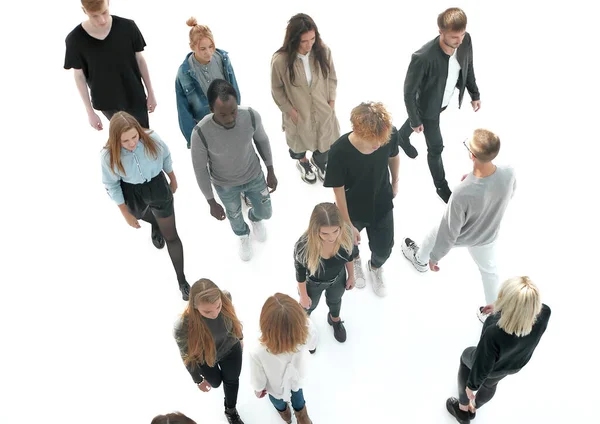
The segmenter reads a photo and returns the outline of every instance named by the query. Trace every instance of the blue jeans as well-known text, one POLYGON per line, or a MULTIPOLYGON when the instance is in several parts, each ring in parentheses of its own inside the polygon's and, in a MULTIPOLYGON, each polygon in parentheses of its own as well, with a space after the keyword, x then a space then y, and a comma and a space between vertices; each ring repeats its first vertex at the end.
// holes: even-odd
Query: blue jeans
POLYGON ((257 222, 265 219, 269 219, 272 215, 272 209, 269 191, 262 171, 260 175, 247 183, 239 186, 229 187, 222 187, 215 185, 214 188, 222 202, 226 212, 227 217, 234 233, 239 236, 248 235, 251 231, 243 218, 241 200, 241 193, 244 192, 252 204, 252 208, 248 212, 248 218, 252 221, 257 222))
MULTIPOLYGON (((299 391, 291 391, 291 403, 294 410, 299 411, 303 409, 305 405, 305 401, 302 389, 297 390, 299 391)), ((269 394, 269 399, 277 410, 282 412, 286 410, 287 404, 284 400, 275 398, 269 394)))

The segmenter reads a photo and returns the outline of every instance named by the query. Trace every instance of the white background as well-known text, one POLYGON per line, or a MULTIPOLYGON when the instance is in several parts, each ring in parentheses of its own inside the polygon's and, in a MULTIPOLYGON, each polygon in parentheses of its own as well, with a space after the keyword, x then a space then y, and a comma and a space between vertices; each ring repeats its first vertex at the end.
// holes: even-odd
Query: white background
MULTIPOLYGON (((548 329, 527 368, 501 382, 495 398, 478 413, 476 423, 592 422, 598 393, 596 299, 598 292, 597 217, 598 97, 594 14, 587 2, 442 2, 324 1, 286 2, 112 1, 110 13, 135 19, 148 44, 145 53, 158 102, 150 124, 171 148, 180 188, 175 196, 178 228, 184 247, 188 281, 206 277, 232 292, 237 312, 244 325, 247 349, 257 334, 259 313, 265 298, 277 291, 296 295, 292 250, 317 202, 334 200, 332 190, 304 184, 288 155, 278 111, 270 95, 270 57, 282 42, 288 18, 301 11, 314 17, 324 40, 332 49, 339 81, 336 108, 343 132, 349 131, 349 110, 363 100, 383 101, 400 127, 404 121, 403 82, 411 53, 437 35, 436 16, 447 7, 460 6, 466 11, 473 41, 475 70, 482 101, 482 111, 473 114, 467 95, 460 111, 455 98, 441 122, 446 147, 443 155, 447 177, 453 186, 471 166, 462 141, 477 126, 499 133, 503 143, 497 164, 512 164, 518 172, 518 189, 503 222, 499 244, 501 278, 528 274, 540 287, 544 301, 554 310, 548 329), (195 181, 188 151, 177 124, 174 87, 176 71, 188 51, 187 17, 193 15, 212 28, 217 46, 230 52, 244 103, 261 113, 272 147, 279 187, 272 197, 274 215, 266 225, 270 237, 264 245, 255 244, 255 258, 242 264, 228 222, 214 221, 195 181)), ((3 53, 1 109, 4 176, 2 207, 1 361, 0 367, 2 422, 118 423, 148 423, 157 414, 180 410, 200 423, 224 422, 222 389, 200 393, 182 365, 171 328, 184 307, 167 252, 154 249, 147 223, 138 231, 128 227, 101 184, 99 153, 109 132, 90 129, 70 71, 63 70, 65 36, 84 18, 77 1, 8 3, 0 27, 3 53)), ((349 340, 337 344, 327 323, 325 300, 312 316, 322 335, 319 350, 311 359, 305 390, 308 410, 315 423, 394 422, 454 423, 445 409, 445 398, 457 395, 456 376, 461 350, 478 341, 481 325, 474 314, 484 298, 478 270, 464 249, 456 249, 440 262, 440 273, 418 274, 401 254, 400 240, 406 234, 418 242, 444 211, 430 178, 423 135, 412 135, 420 154, 414 162, 401 153, 399 194, 395 200, 396 247, 384 268, 389 297, 377 298, 370 287, 345 294, 342 309, 349 340)), ((267 399, 254 398, 246 361, 241 376, 238 409, 246 424, 282 422, 267 399)), ((363 232, 363 258, 368 258, 366 236, 363 232)))

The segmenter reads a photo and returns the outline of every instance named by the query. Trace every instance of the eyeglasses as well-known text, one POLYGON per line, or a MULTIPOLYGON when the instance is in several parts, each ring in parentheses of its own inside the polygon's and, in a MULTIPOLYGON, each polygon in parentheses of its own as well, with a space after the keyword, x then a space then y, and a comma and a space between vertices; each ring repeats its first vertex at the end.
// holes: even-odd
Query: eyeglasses
POLYGON ((472 152, 467 144, 467 142, 469 139, 470 138, 466 138, 463 142, 463 144, 465 147, 474 158, 477 158, 477 156, 472 152))

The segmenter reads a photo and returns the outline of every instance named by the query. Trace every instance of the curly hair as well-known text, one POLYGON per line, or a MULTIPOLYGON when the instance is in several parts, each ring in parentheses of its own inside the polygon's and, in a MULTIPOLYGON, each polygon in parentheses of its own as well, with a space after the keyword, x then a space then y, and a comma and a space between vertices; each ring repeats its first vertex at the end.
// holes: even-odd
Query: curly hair
POLYGON ((356 136, 361 139, 371 143, 377 143, 382 146, 389 142, 392 130, 392 119, 390 114, 381 102, 364 102, 352 109, 350 121, 351 119, 352 129, 356 136))

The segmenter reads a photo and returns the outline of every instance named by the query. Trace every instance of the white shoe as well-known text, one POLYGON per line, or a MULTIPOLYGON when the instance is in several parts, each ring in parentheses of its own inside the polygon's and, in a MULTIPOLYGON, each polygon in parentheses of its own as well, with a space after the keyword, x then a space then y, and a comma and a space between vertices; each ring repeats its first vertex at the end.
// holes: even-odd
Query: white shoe
POLYGON ((254 237, 257 241, 262 242, 266 241, 267 236, 266 231, 266 229, 263 222, 261 221, 251 221, 252 228, 254 236, 254 237))
POLYGON ((477 316, 481 323, 484 323, 486 320, 490 315, 491 314, 484 314, 483 311, 483 307, 480 307, 477 311, 477 316))
POLYGON ((356 258, 353 262, 354 271, 355 277, 355 287, 361 289, 365 287, 366 285, 366 281, 364 275, 360 258, 356 258))
POLYGON ((429 270, 429 265, 420 263, 417 259, 417 255, 419 247, 412 239, 408 238, 404 238, 401 244, 401 249, 404 255, 413 265, 419 272, 425 272, 429 270))
POLYGON ((371 267, 371 261, 369 260, 367 265, 372 286, 374 291, 377 295, 384 298, 387 294, 386 286, 383 280, 383 268, 373 269, 371 267))
POLYGON ((239 254, 240 258, 244 261, 249 261, 252 257, 253 252, 249 235, 242 235, 244 236, 240 236, 240 243, 239 254))
POLYGON ((314 156, 311 156, 310 163, 312 164, 318 178, 321 182, 324 182, 325 176, 325 170, 322 170, 317 164, 314 159, 314 156))
POLYGON ((317 178, 311 165, 310 162, 303 162, 298 160, 296 166, 300 173, 302 180, 308 184, 312 184, 316 183, 317 178))

